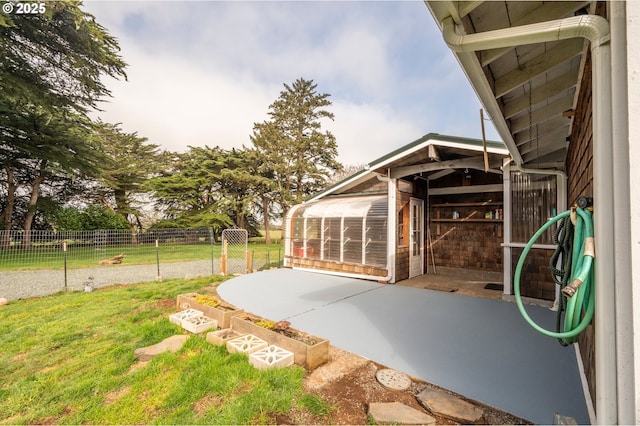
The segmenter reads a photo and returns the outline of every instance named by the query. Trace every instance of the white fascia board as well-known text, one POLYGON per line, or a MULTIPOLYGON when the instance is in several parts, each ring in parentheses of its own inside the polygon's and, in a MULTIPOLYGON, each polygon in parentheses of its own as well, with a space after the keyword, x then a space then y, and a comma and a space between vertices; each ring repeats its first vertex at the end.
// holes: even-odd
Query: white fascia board
MULTIPOLYGON (((443 141, 437 140, 430 140, 431 144, 440 146, 463 149, 472 151, 483 152, 484 150, 483 146, 476 146, 463 143, 459 142, 443 141)), ((508 149, 504 148, 487 147, 487 152, 502 155, 508 156, 509 154, 508 149)))
POLYGON ((367 170, 379 169, 386 166, 391 163, 423 149, 430 145, 433 140, 429 139, 408 149, 405 151, 400 152, 394 156, 386 159, 380 162, 372 163, 367 166, 367 170))
MULTIPOLYGON (((395 156, 388 158, 381 162, 370 164, 367 169, 369 170, 382 168, 394 162, 426 148, 430 145, 455 148, 463 149, 472 151, 483 152, 484 148, 481 146, 476 146, 460 142, 445 141, 437 139, 429 139, 425 141, 397 154, 395 156)), ((509 149, 503 148, 487 147, 487 152, 502 155, 509 156, 510 154, 509 149)))
POLYGON ((311 198, 303 202, 303 204, 318 200, 324 197, 337 191, 345 188, 351 185, 356 184, 363 182, 372 177, 377 173, 373 172, 368 169, 364 169, 347 179, 342 182, 319 193, 318 193, 311 198))

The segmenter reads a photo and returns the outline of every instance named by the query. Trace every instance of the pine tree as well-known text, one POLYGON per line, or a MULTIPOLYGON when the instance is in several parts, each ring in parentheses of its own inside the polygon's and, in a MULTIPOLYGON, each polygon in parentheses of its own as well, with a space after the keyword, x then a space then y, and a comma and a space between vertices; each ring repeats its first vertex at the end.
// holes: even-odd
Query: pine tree
POLYGON ((11 229, 14 195, 19 185, 27 186, 30 193, 29 208, 22 224, 28 235, 42 185, 53 175, 64 172, 70 174, 95 173, 100 153, 87 140, 90 124, 86 114, 89 110, 94 109, 109 92, 100 79, 104 74, 115 78, 126 77, 124 70, 126 65, 118 54, 119 48, 115 39, 88 14, 80 9, 81 1, 62 0, 54 2, 44 2, 44 13, 24 15, 19 14, 3 15, 0 20, 0 122, 0 159, 6 179, 7 202, 4 208, 5 229, 11 229), (31 176, 31 182, 15 182, 16 176, 31 176))
POLYGON ((323 188, 328 178, 333 172, 341 169, 341 164, 337 160, 337 145, 334 136, 328 131, 322 131, 322 119, 334 120, 334 114, 325 109, 332 105, 328 94, 317 93, 317 85, 313 81, 300 78, 290 85, 285 84, 278 98, 269 107, 269 119, 261 123, 255 123, 251 139, 262 176, 269 176, 273 183, 271 198, 278 204, 284 217, 291 206, 302 202, 304 198, 323 188))

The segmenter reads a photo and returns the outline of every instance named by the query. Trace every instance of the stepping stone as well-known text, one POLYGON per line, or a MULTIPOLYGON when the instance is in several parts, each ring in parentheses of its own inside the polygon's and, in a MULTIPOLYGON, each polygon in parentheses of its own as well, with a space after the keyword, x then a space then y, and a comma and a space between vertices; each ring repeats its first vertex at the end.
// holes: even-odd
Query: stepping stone
POLYGON ((436 423, 435 418, 425 413, 401 403, 397 402, 393 402, 389 403, 369 403, 369 414, 376 424, 400 424, 423 425, 432 425, 436 423))
POLYGON ((395 370, 391 369, 381 369, 376 372, 376 380, 384 386, 390 389, 395 390, 407 390, 411 386, 412 382, 410 378, 405 374, 395 370))
POLYGON ((444 392, 426 388, 416 396, 419 403, 433 414, 443 416, 464 424, 472 424, 476 423, 482 418, 484 411, 476 406, 460 399, 452 396, 444 392))
POLYGON ((134 351, 134 356, 141 361, 148 361, 160 354, 168 351, 175 352, 179 351, 187 340, 189 336, 187 335, 175 335, 166 339, 161 342, 147 347, 139 348, 134 351))

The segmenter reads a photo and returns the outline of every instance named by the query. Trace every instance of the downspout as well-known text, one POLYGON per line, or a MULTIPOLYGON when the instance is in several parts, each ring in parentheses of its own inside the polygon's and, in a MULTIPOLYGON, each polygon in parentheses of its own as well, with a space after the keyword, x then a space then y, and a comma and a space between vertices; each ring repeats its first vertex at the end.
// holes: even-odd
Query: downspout
POLYGON ((613 214, 606 213, 611 209, 615 210, 613 177, 612 118, 611 113, 612 103, 610 83, 611 78, 610 43, 609 23, 603 17, 592 15, 583 15, 563 19, 468 35, 457 35, 453 19, 450 15, 442 21, 443 35, 446 43, 455 52, 468 52, 577 38, 586 38, 591 42, 593 95, 593 162, 594 184, 594 222, 597 259, 596 277, 595 338, 596 357, 596 401, 597 421, 601 424, 613 424, 618 422, 617 364, 632 365, 633 359, 617 360, 616 337, 616 319, 614 229, 613 214))

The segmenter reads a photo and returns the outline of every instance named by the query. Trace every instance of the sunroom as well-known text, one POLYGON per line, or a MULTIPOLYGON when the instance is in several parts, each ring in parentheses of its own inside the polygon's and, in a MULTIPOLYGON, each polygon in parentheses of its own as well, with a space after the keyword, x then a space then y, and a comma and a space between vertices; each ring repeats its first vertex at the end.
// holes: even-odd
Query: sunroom
POLYGON ((387 277, 389 269, 388 265, 390 260, 387 254, 388 235, 387 228, 388 199, 386 195, 358 195, 354 196, 337 196, 295 206, 289 212, 287 221, 290 225, 291 235, 285 241, 285 253, 291 253, 288 266, 295 266, 334 271, 340 271, 373 276, 387 277))

